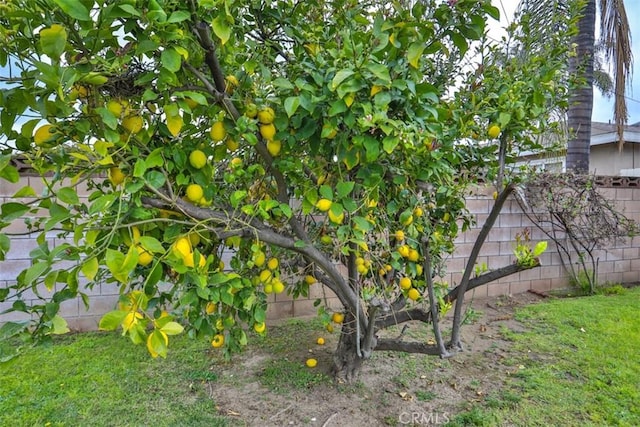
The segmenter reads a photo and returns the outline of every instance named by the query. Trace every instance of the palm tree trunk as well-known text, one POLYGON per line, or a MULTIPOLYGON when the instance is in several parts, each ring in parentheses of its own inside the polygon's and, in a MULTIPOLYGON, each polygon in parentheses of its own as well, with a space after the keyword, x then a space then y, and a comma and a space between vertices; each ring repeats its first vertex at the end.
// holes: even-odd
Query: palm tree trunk
POLYGON ((584 7, 583 14, 578 23, 578 32, 575 38, 575 43, 577 44, 576 55, 570 59, 570 72, 573 77, 577 77, 578 85, 572 92, 568 113, 568 126, 571 133, 567 148, 566 169, 579 173, 589 173, 589 162, 591 131, 591 121, 593 105, 593 76, 595 33, 596 7, 596 0, 589 0, 584 7))

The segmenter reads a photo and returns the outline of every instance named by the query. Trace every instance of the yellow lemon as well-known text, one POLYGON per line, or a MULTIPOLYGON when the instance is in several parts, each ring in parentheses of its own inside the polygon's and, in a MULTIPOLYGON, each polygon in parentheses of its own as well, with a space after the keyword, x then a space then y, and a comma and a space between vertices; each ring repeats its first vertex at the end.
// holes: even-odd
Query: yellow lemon
POLYGON ((122 122, 122 126, 131 134, 136 134, 141 131, 143 127, 144 121, 142 117, 138 115, 131 115, 124 118, 122 122))
POLYGON ((273 157, 277 157, 280 153, 281 151, 282 145, 281 141, 277 140, 268 140, 266 146, 268 151, 273 157))
POLYGON ((236 151, 239 147, 239 143, 235 140, 230 138, 226 140, 225 143, 226 146, 229 151, 236 151))
POLYGON ((254 328, 255 332, 259 333, 263 333, 266 329, 266 324, 263 322, 258 323, 254 324, 254 328))
POLYGON ((283 282, 278 279, 274 279, 272 284, 273 290, 273 291, 275 294, 279 294, 283 292, 285 290, 285 286, 283 282))
POLYGON ((114 166, 109 169, 109 180, 114 187, 115 187, 123 183, 126 177, 126 175, 122 172, 120 168, 114 166))
POLYGON ((273 140, 274 137, 276 133, 276 129, 274 125, 271 123, 267 124, 264 124, 260 126, 260 133, 263 138, 268 141, 273 140))
POLYGON ((236 158, 231 159, 230 164, 233 168, 237 168, 241 166, 242 164, 242 159, 238 157, 234 157, 236 158))
POLYGON ((202 198, 204 194, 203 192, 203 188, 198 184, 189 184, 191 185, 187 186, 186 193, 188 200, 194 203, 198 203, 202 198))
POLYGON ((176 253, 183 258, 191 257, 192 253, 191 243, 187 237, 181 237, 174 243, 173 248, 176 253))
POLYGON ((225 91, 230 94, 232 94, 235 88, 239 86, 239 82, 237 78, 233 75, 228 75, 225 79, 226 84, 225 91))
POLYGON ((200 150, 195 150, 190 153, 189 157, 189 161, 192 167, 196 169, 200 169, 204 167, 205 166, 207 162, 207 158, 204 152, 200 150))
POLYGON ((255 118, 258 114, 258 110, 256 104, 252 103, 250 103, 246 105, 244 115, 250 118, 255 118))
POLYGON ((399 282, 401 289, 406 290, 410 289, 412 286, 412 282, 410 278, 406 277, 402 277, 399 282))
POLYGON ((313 368, 317 366, 317 360, 313 358, 310 358, 306 360, 306 366, 310 368, 313 368))
POLYGON ((399 230, 394 233, 394 235, 395 239, 399 241, 403 241, 405 238, 405 233, 401 230, 399 230))
POLYGON ((416 249, 410 248, 408 253, 407 258, 409 261, 415 262, 419 260, 419 253, 416 249))
POLYGON ((214 122, 210 130, 210 136, 213 141, 218 142, 224 140, 227 134, 227 132, 224 126, 224 123, 220 121, 215 121, 217 122, 214 122))
POLYGON ((409 256, 410 250, 410 248, 406 245, 401 245, 397 250, 400 255, 405 258, 409 256))
POLYGON ((273 109, 269 107, 265 107, 258 112, 257 115, 259 122, 263 124, 272 124, 275 118, 275 113, 273 109))
POLYGON ((402 225, 406 226, 411 225, 414 219, 413 215, 409 215, 402 221, 402 225))
POLYGON ((319 345, 324 345, 325 343, 325 342, 324 338, 320 337, 319 337, 316 342, 319 345))
POLYGON ((422 217, 424 214, 424 212, 422 208, 420 207, 416 207, 413 212, 413 215, 416 217, 422 217))
POLYGON ((273 270, 277 269, 279 264, 278 259, 274 258, 272 258, 267 262, 267 266, 269 270, 273 270))
POLYGON ((138 252, 138 264, 142 266, 146 266, 150 264, 153 260, 153 256, 150 252, 146 250, 141 246, 138 245, 136 248, 138 252))
POLYGON ((223 346, 224 344, 225 338, 224 340, 224 335, 220 334, 216 334, 211 342, 212 347, 217 348, 219 348, 223 346))
POLYGON ((501 128, 496 124, 494 124, 488 127, 487 133, 490 138, 496 138, 500 135, 501 131, 501 128))
POLYGON ((306 284, 311 285, 317 282, 316 278, 314 276, 310 275, 306 275, 304 280, 306 284))
POLYGON ((269 270, 263 270, 260 274, 259 276, 260 282, 264 283, 268 283, 271 281, 272 277, 272 272, 269 270))
POLYGON ((345 216, 343 212, 338 215, 337 215, 331 210, 328 211, 328 216, 331 222, 337 224, 342 224, 343 221, 345 216))
POLYGON ((420 293, 417 289, 413 288, 412 288, 408 290, 407 296, 408 298, 414 301, 417 301, 420 297, 420 293))
POLYGON ((33 140, 34 139, 35 146, 44 147, 48 146, 56 140, 59 134, 57 134, 55 126, 49 124, 45 124, 37 129, 34 134, 33 140))
POLYGON ((217 305, 214 303, 210 301, 211 302, 208 302, 205 308, 205 312, 208 314, 211 314, 215 312, 217 308, 217 305))
POLYGON ((332 205, 332 201, 328 199, 322 198, 317 201, 315 207, 322 212, 326 212, 330 209, 332 205))
POLYGON ((344 313, 334 312, 332 316, 332 321, 337 324, 341 324, 344 320, 344 313))
POLYGON ((262 267, 264 264, 266 260, 266 256, 263 251, 259 251, 255 253, 253 261, 255 266, 260 267, 262 267))
POLYGON ((122 117, 126 113, 128 113, 128 101, 124 100, 110 99, 107 104, 107 109, 118 118, 122 117))

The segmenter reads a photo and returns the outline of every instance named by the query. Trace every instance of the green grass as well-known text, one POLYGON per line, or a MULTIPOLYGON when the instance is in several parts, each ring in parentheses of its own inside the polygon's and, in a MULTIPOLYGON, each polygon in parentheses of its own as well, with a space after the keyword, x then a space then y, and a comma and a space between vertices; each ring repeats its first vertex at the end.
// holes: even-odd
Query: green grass
POLYGON ((455 418, 450 425, 531 425, 596 426, 609 425, 632 426, 640 425, 640 332, 640 288, 635 288, 623 294, 554 300, 548 303, 529 306, 519 311, 517 317, 532 329, 528 332, 508 335, 515 341, 510 353, 517 372, 509 382, 507 389, 487 398, 483 407, 478 407, 455 418))
POLYGON ((126 339, 116 334, 89 333, 57 338, 53 345, 41 346, 29 349, 22 355, 0 366, 0 425, 25 426, 45 425, 122 426, 174 426, 178 425, 201 426, 218 426, 227 425, 225 420, 217 415, 215 404, 208 396, 203 382, 214 380, 216 376, 209 370, 210 362, 206 344, 176 336, 171 344, 170 358, 151 360, 143 346, 134 346, 126 339))
MULTIPOLYGON (((248 350, 258 357, 261 368, 257 378, 221 375, 230 366, 204 342, 173 336, 168 359, 151 359, 143 346, 135 346, 117 334, 89 333, 55 338, 53 344, 26 349, 24 354, 0 366, 0 425, 23 426, 43 425, 124 426, 219 426, 231 424, 234 420, 219 416, 216 404, 209 394, 209 387, 243 387, 247 382, 257 381, 270 392, 278 394, 326 392, 328 386, 344 393, 372 393, 362 385, 334 385, 326 372, 306 369, 304 362, 313 347, 316 357, 329 364, 330 353, 313 345, 317 336, 325 335, 323 325, 317 320, 293 320, 271 329, 266 339, 254 338, 248 350)), ((556 300, 522 308, 515 316, 527 326, 527 332, 519 333, 505 329, 501 334, 510 341, 500 365, 506 385, 497 387, 480 402, 475 402, 451 417, 450 426, 553 425, 571 426, 640 425, 640 316, 640 287, 621 294, 556 300)), ((389 380, 399 388, 416 387, 416 379, 434 369, 457 369, 451 361, 399 353, 375 353, 373 362, 384 357, 384 363, 400 365, 400 369, 389 380)), ((415 394, 417 401, 432 404, 438 400, 437 393, 419 389, 415 394)), ((428 331, 416 328, 407 331, 407 335, 429 336, 428 331)), ((384 399, 396 398, 388 393, 382 393, 374 404, 384 406, 384 399)), ((471 381, 471 389, 481 384, 471 381)))

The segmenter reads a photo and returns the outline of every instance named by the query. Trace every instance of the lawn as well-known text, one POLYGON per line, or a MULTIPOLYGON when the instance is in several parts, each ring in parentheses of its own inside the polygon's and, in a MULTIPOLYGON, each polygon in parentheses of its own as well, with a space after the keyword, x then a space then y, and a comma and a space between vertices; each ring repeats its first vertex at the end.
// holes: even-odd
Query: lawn
MULTIPOLYGON (((270 329, 266 339, 255 339, 246 352, 229 364, 205 343, 175 337, 167 360, 149 358, 143 346, 134 346, 117 334, 91 333, 57 337, 51 345, 34 347, 0 367, 0 425, 23 426, 42 425, 124 426, 313 425, 344 425, 403 425, 402 413, 442 414, 450 426, 477 425, 541 425, 614 425, 629 426, 640 425, 640 287, 620 295, 559 299, 516 308, 517 329, 496 321, 491 340, 496 343, 481 351, 470 351, 451 360, 415 355, 377 353, 366 365, 361 383, 349 386, 332 384, 327 373, 337 334, 328 335, 317 320, 294 320, 270 329), (315 371, 304 367, 304 360, 311 354, 320 361, 315 371), (316 346, 315 339, 322 334, 327 338, 326 346, 316 346)), ((475 324, 466 326, 472 331, 485 330, 486 319, 479 318, 475 324)))

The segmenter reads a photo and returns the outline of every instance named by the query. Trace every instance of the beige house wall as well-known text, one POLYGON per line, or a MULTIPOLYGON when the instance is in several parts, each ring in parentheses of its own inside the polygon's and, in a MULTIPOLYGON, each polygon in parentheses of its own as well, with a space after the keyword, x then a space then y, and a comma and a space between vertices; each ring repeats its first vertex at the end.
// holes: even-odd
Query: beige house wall
MULTIPOLYGON (((520 293, 529 290, 545 291, 568 286, 568 281, 552 242, 548 249, 541 257, 542 266, 507 277, 468 293, 476 298, 520 293)), ((481 252, 478 263, 485 263, 492 270, 515 262, 513 254, 515 236, 526 228, 531 229, 532 245, 544 239, 543 233, 536 229, 523 214, 515 200, 510 200, 506 204, 481 252)), ((90 310, 86 309, 80 299, 63 302, 61 306, 61 314, 75 330, 95 330, 101 316, 115 307, 118 297, 117 285, 102 284, 82 291, 90 296, 90 310)), ((471 214, 475 216, 477 225, 459 236, 457 240, 457 250, 448 260, 447 273, 441 279, 454 286, 458 283, 476 237, 493 204, 492 190, 483 190, 467 198, 467 206, 471 214)), ((621 283, 640 281, 640 236, 620 245, 599 253, 599 264, 600 280, 621 283)), ((29 252, 36 248, 35 236, 30 234, 23 224, 16 222, 3 231, 11 234, 11 249, 5 261, 0 261, 0 289, 15 282, 19 273, 30 265, 29 252)), ((339 302, 336 297, 320 285, 312 285, 309 297, 293 301, 290 296, 283 294, 269 297, 268 320, 315 314, 317 310, 313 302, 321 298, 328 307, 339 308, 339 302)), ((640 188, 626 188, 636 181, 624 178, 610 183, 611 188, 602 188, 602 192, 611 199, 615 200, 620 209, 630 218, 640 222, 640 188)), ((0 179, 0 202, 9 201, 14 193, 25 185, 31 185, 38 193, 43 188, 40 178, 27 176, 14 185, 0 179)), ((0 314, 0 322, 23 319, 24 315, 17 313, 0 314)), ((11 307, 12 301, 0 302, 0 313, 11 307)), ((52 232, 47 239, 53 245, 62 243, 52 232)), ((29 300, 36 301, 38 296, 30 289, 24 296, 29 300)), ((49 292, 43 288, 39 293, 45 297, 49 292)))
POLYGON ((599 175, 615 176, 620 175, 620 169, 631 169, 640 168, 640 144, 628 143, 623 146, 623 151, 619 151, 616 144, 609 144, 595 145, 591 146, 590 157, 590 169, 592 173, 599 175))

